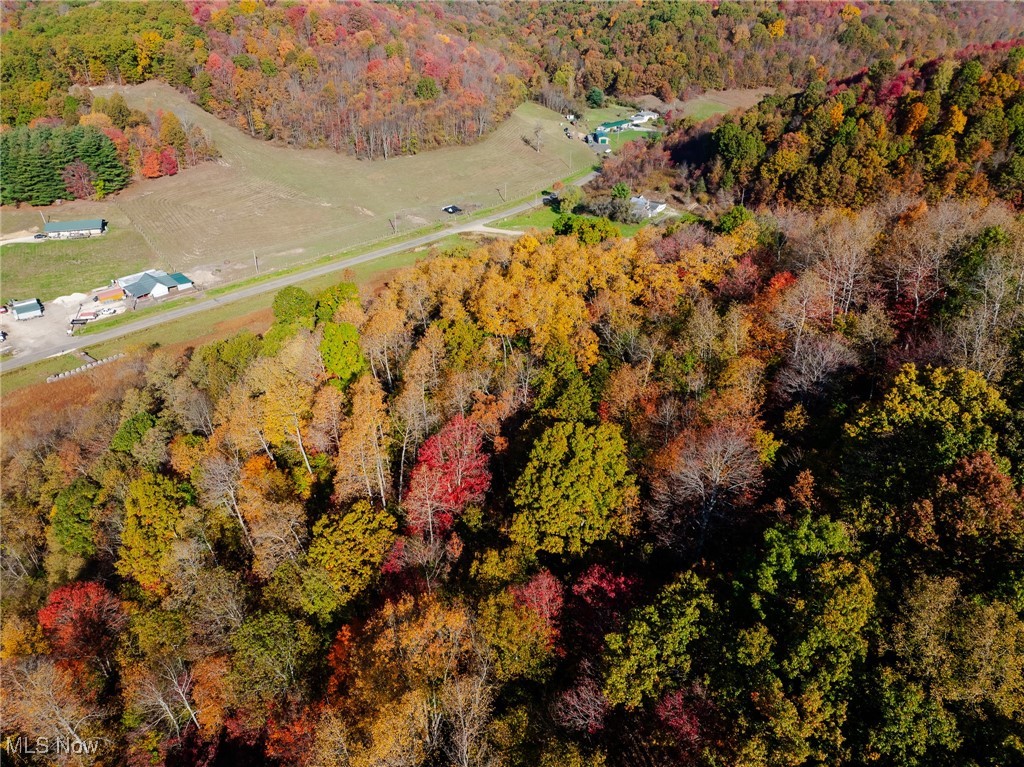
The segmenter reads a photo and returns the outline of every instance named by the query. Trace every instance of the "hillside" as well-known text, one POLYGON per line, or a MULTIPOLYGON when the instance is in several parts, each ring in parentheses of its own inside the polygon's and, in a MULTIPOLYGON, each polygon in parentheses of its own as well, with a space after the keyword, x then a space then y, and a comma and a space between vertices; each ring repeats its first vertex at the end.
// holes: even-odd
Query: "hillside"
POLYGON ((98 3, 7 3, 3 22, 5 55, 0 68, 5 87, 0 103, 3 124, 22 125, 44 116, 75 120, 74 89, 108 83, 133 84, 156 78, 190 94, 202 107, 252 135, 307 147, 325 147, 362 157, 385 157, 480 140, 529 97, 557 111, 578 110, 587 98, 654 96, 669 102, 711 90, 781 86, 803 88, 816 79, 845 78, 878 61, 897 62, 945 55, 972 44, 990 44, 1024 35, 1024 15, 1015 3, 723 3, 719 4, 655 2, 632 5, 601 3, 324 3, 286 5, 259 0, 123 3, 106 0, 98 3))
MULTIPOLYGON (((254 251, 264 268, 287 267, 392 235, 396 215, 400 234, 450 219, 440 207, 455 203, 467 210, 490 207, 536 193, 554 181, 586 168, 591 156, 586 148, 563 137, 557 113, 526 103, 481 142, 372 164, 327 150, 297 150, 254 139, 196 107, 167 85, 152 82, 122 89, 130 106, 141 109, 163 108, 175 111, 185 122, 202 127, 220 151, 220 158, 173 177, 139 181, 110 201, 79 200, 49 211, 51 216, 66 219, 101 217, 109 220, 112 238, 94 242, 62 242, 5 246, 0 268, 6 296, 40 292, 43 299, 95 286, 79 284, 65 266, 87 253, 94 272, 109 264, 107 280, 139 268, 175 266, 207 286, 252 275, 254 251), (541 125, 542 141, 539 153, 522 140, 541 125)), ((38 211, 4 209, 4 232, 39 226, 38 211)))

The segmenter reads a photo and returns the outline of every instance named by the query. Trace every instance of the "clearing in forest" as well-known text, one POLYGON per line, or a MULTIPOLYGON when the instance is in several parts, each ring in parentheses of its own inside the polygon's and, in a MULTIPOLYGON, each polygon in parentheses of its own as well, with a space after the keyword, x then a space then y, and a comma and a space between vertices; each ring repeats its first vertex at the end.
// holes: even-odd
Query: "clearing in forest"
MULTIPOLYGON (((100 238, 54 242, 29 242, 3 246, 0 270, 3 298, 33 296, 46 300, 62 294, 84 291, 144 267, 185 272, 204 288, 254 274, 254 253, 262 270, 290 266, 393 235, 403 233, 452 218, 440 210, 450 203, 471 211, 526 197, 581 168, 593 157, 579 142, 567 140, 560 127, 565 117, 533 103, 524 104, 479 143, 379 161, 360 160, 328 150, 295 149, 255 139, 191 104, 184 95, 161 83, 153 82, 120 89, 130 106, 152 112, 160 109, 173 111, 186 123, 198 124, 209 133, 223 157, 174 176, 137 181, 121 193, 103 201, 77 201, 44 208, 4 208, 0 214, 1 233, 42 230, 41 211, 53 220, 105 218, 111 233, 100 238), (539 151, 533 147, 540 129, 539 151)), ((112 87, 96 88, 97 95, 110 95, 112 87)))

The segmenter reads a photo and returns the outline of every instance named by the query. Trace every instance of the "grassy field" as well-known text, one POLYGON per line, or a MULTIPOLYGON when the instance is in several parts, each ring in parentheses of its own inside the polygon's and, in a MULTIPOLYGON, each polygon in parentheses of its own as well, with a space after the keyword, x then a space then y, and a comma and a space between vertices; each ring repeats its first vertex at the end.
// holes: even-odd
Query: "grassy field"
POLYGON ((626 143, 638 139, 646 139, 652 137, 657 137, 657 134, 650 131, 631 130, 627 130, 616 133, 609 134, 610 148, 616 153, 626 143))
POLYGON ((0 393, 6 394, 28 386, 44 382, 47 377, 72 370, 87 363, 78 356, 69 353, 41 361, 37 363, 3 374, 0 378, 0 393))
POLYGON ((634 114, 635 110, 631 108, 617 105, 611 105, 600 108, 585 110, 582 116, 592 130, 602 123, 615 121, 627 118, 634 114))
POLYGON ((505 219, 494 224, 498 228, 527 230, 531 228, 544 229, 551 227, 558 214, 553 207, 545 206, 516 216, 505 219))
MULTIPOLYGON (((93 288, 109 285, 110 280, 153 266, 162 266, 141 233, 127 226, 127 221, 113 209, 106 217, 113 223, 110 232, 104 236, 78 240, 45 241, 4 245, 0 251, 0 283, 3 300, 37 297, 44 301, 73 292, 85 292, 93 288)), ((22 223, 21 211, 8 212, 5 208, 0 219, 4 231, 23 229, 31 225, 32 216, 41 225, 38 214, 28 215, 28 223, 22 223)))
POLYGON ((153 82, 121 89, 130 105, 147 110, 172 109, 187 123, 199 124, 210 133, 223 158, 171 177, 135 182, 129 189, 102 202, 80 201, 40 209, 27 207, 0 210, 0 233, 39 229, 41 211, 53 221, 102 217, 110 221, 111 234, 91 240, 3 246, 3 296, 37 296, 45 301, 63 293, 82 292, 123 274, 149 267, 184 271, 205 288, 254 275, 254 252, 263 270, 283 268, 392 236, 395 218, 402 234, 446 219, 440 208, 453 203, 469 211, 501 205, 504 199, 524 198, 579 169, 588 157, 562 136, 560 115, 535 104, 525 104, 480 143, 370 163, 327 150, 298 150, 254 139, 199 109, 170 87, 153 82), (535 151, 522 140, 542 125, 541 151, 535 151))
POLYGON ((773 90, 766 88, 756 89, 739 89, 717 92, 711 92, 684 102, 679 102, 679 106, 684 114, 696 120, 701 121, 717 114, 727 113, 737 109, 746 109, 752 107, 773 90))

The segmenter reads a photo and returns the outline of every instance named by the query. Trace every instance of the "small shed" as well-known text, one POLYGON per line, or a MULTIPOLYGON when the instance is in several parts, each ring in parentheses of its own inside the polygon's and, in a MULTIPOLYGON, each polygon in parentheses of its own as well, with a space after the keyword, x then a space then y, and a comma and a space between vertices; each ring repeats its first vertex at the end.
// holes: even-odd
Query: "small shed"
POLYGON ((84 238, 104 234, 106 222, 102 219, 85 220, 61 222, 47 222, 44 226, 44 232, 49 239, 69 239, 84 238))
POLYGON ((182 291, 192 289, 194 285, 190 278, 179 272, 180 273, 173 273, 168 276, 176 283, 178 291, 182 291))
POLYGON ((100 303, 110 303, 122 300, 125 298, 125 291, 120 287, 114 287, 96 292, 96 300, 100 303))
POLYGON ((16 320, 25 320, 43 316, 43 305, 37 298, 23 301, 13 302, 11 306, 13 312, 16 320))

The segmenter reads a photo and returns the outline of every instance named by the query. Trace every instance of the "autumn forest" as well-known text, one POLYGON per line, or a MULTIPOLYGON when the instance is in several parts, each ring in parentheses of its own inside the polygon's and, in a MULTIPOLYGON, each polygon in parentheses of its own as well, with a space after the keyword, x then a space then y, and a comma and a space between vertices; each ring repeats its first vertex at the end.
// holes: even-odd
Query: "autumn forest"
MULTIPOLYGON (((313 767, 531 767, 885 765, 904 767, 1003 767, 1024 762, 1024 53, 1024 16, 1012 4, 816 3, 241 3, 4 3, 3 143, 28 165, 34 147, 92 146, 115 182, 82 160, 87 183, 123 183, 165 155, 199 162, 216 154, 203 136, 163 115, 134 115, 121 102, 66 101, 84 85, 160 78, 190 92, 205 109, 263 138, 377 157, 475 140, 527 97, 558 108, 582 107, 589 91, 624 100, 650 93, 669 100, 716 87, 785 85, 752 109, 699 122, 668 113, 663 132, 623 145, 584 189, 560 188, 554 227, 443 249, 376 282, 277 292, 271 327, 185 348, 146 347, 89 374, 46 386, 3 412, 0 667, 0 758, 5 764, 246 765, 313 767), (660 193, 682 212, 624 237, 631 193, 660 193), (41 737, 77 745, 77 753, 28 754, 18 746, 41 737)), ((23 181, 30 193, 71 184, 48 158, 49 175, 23 181)), ((4 202, 19 175, 4 168, 4 202)))

